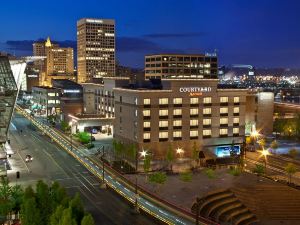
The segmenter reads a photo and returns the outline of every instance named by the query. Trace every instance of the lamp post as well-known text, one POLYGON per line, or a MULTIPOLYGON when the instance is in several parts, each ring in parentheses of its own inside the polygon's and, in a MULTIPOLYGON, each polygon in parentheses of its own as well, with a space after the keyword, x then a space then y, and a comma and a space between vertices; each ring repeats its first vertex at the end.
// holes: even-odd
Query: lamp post
POLYGON ((104 188, 106 188, 105 177, 105 168, 104 161, 105 149, 103 144, 102 149, 102 157, 101 155, 102 163, 102 182, 103 182, 101 187, 104 188))
POLYGON ((179 154, 180 159, 184 153, 184 152, 183 148, 178 147, 176 150, 176 153, 179 154))
POLYGON ((69 124, 71 128, 70 131, 70 139, 71 151, 73 151, 73 147, 72 138, 72 131, 73 125, 73 121, 70 121, 69 124))
POLYGON ((264 158, 264 162, 265 172, 266 174, 267 168, 267 156, 270 155, 269 151, 265 149, 264 148, 261 152, 261 154, 264 158))

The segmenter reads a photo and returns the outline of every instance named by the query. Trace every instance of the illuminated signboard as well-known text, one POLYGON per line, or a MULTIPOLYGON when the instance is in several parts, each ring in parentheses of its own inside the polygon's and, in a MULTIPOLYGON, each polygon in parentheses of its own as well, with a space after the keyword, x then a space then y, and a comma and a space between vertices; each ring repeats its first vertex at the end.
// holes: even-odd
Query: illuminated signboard
POLYGON ((240 153, 240 145, 236 145, 232 146, 231 145, 228 145, 224 146, 220 146, 216 147, 216 150, 215 150, 217 157, 228 157, 234 155, 239 155, 240 153))
POLYGON ((64 90, 64 93, 80 93, 80 90, 75 90, 77 89, 73 90, 64 90))
POLYGON ((193 96, 201 96, 202 94, 202 92, 209 92, 211 91, 211 87, 180 87, 179 90, 181 93, 190 93, 188 94, 192 97, 193 96))

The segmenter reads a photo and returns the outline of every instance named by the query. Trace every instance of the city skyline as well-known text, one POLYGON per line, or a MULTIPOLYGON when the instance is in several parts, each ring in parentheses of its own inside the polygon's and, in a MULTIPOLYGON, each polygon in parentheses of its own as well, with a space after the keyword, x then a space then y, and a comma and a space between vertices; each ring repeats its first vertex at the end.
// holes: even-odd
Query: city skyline
MULTIPOLYGON (((220 64, 251 64, 258 67, 283 67, 300 68, 300 47, 297 41, 300 37, 300 30, 290 28, 296 27, 300 18, 297 13, 300 3, 292 0, 286 2, 262 1, 218 1, 218 5, 208 1, 197 1, 191 0, 183 4, 179 1, 147 1, 137 4, 137 0, 127 1, 127 10, 123 10, 121 2, 116 0, 106 4, 101 1, 90 0, 82 4, 65 1, 61 2, 53 1, 51 5, 47 2, 30 1, 20 2, 17 9, 10 1, 2 4, 1 20, 6 21, 3 26, 0 42, 3 43, 10 40, 35 40, 49 36, 54 40, 71 40, 76 41, 76 22, 79 18, 90 17, 96 18, 115 19, 116 23, 116 45, 117 59, 122 65, 143 68, 144 55, 163 52, 172 53, 193 53, 212 52, 217 49, 220 64), (96 4, 102 7, 89 7, 96 4), (19 29, 10 29, 17 26, 19 29), (25 26, 30 22, 31 26, 25 26), (43 11, 43 7, 48 9, 43 11), (20 17, 25 18, 20 21, 20 17)), ((1 51, 11 47, 10 53, 22 54, 27 55, 28 51, 17 51, 15 46, 2 46, 1 51)))

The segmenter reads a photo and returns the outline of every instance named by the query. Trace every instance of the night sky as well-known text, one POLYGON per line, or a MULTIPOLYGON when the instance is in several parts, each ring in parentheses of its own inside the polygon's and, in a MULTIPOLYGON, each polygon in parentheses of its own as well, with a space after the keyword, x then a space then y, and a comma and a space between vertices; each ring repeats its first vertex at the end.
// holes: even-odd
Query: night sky
MULTIPOLYGON (((8 1, 1 1, 0 10, 0 42, 4 43, 9 40, 34 40, 48 36, 57 41, 71 40, 76 41, 76 21, 82 17, 111 18, 116 19, 117 52, 118 60, 123 65, 142 68, 145 54, 168 52, 169 53, 195 53, 212 52, 217 49, 220 64, 251 64, 257 67, 287 67, 300 68, 300 1, 296 0, 105 0, 47 0, 12 0, 8 1)), ((29 54, 30 44, 24 51, 18 54, 24 55, 29 54)))

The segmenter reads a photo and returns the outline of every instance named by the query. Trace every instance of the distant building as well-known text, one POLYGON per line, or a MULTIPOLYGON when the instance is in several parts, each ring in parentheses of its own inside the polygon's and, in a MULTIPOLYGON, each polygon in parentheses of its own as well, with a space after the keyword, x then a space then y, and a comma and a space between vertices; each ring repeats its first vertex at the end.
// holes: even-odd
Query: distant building
POLYGON ((174 79, 202 79, 217 78, 218 72, 217 58, 215 54, 197 54, 193 55, 189 54, 158 54, 156 55, 149 55, 145 56, 145 78, 147 79, 151 78, 174 79))
POLYGON ((115 21, 108 19, 98 19, 82 18, 77 23, 77 48, 78 78, 78 82, 81 83, 92 80, 92 78, 111 77, 115 76, 115 21))

